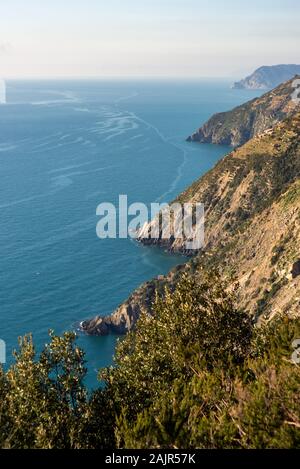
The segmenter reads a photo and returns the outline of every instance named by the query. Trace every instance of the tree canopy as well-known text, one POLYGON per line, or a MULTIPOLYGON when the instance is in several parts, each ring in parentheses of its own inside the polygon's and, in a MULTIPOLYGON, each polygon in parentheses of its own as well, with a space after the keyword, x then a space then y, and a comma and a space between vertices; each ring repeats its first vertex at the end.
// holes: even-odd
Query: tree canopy
POLYGON ((67 332, 60 338, 50 331, 50 341, 39 355, 35 352, 32 336, 20 338, 19 350, 15 354, 15 363, 6 371, 0 370, 0 442, 2 448, 266 448, 300 448, 300 379, 299 366, 291 360, 293 340, 300 337, 300 318, 279 317, 258 327, 247 314, 236 308, 235 294, 212 273, 200 272, 192 277, 184 273, 173 291, 166 289, 162 296, 157 296, 153 307, 154 315, 141 315, 135 330, 119 340, 115 356, 115 366, 100 370, 99 379, 103 382, 97 391, 90 393, 84 385, 86 366, 83 352, 76 344, 76 334, 67 332))

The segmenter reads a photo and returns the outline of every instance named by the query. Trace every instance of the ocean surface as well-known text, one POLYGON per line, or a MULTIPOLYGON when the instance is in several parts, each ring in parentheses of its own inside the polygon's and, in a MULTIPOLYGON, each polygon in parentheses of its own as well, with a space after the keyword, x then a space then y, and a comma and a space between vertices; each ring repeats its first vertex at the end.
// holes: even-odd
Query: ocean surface
MULTIPOLYGON (((129 239, 98 239, 96 235, 96 207, 102 202, 117 203, 119 194, 127 194, 129 203, 140 202, 170 201, 193 181, 209 169, 228 151, 229 147, 186 143, 184 139, 215 112, 229 109, 255 96, 250 90, 230 90, 230 82, 221 80, 199 81, 7 81, 7 104, 0 106, 0 260, 0 338, 6 341, 8 365, 12 362, 12 350, 17 348, 17 337, 32 332, 38 352, 47 340, 49 328, 60 334, 67 330, 77 330, 80 320, 99 314, 104 315, 110 313, 143 281, 166 272, 186 259, 152 248, 144 247, 129 239)), ((111 363, 117 337, 91 337, 79 335, 79 345, 85 349, 88 366, 87 384, 90 388, 96 386, 96 370, 111 363)))

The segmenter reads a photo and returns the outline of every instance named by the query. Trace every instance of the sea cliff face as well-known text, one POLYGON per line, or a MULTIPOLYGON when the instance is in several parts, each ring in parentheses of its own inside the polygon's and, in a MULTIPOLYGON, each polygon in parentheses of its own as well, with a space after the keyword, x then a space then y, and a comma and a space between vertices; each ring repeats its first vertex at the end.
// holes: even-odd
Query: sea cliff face
POLYGON ((267 66, 263 66, 257 69, 254 73, 242 80, 233 84, 233 89, 271 89, 277 86, 281 83, 290 79, 294 77, 295 75, 300 74, 300 65, 290 64, 280 64, 282 65, 267 66))
MULTIPOLYGON (((188 262, 170 272, 167 276, 158 278, 144 284, 124 303, 111 315, 104 318, 99 317, 83 322, 83 328, 87 333, 100 335, 113 332, 124 333, 134 328, 141 313, 153 314, 152 306, 155 294, 164 295, 164 286, 173 287, 183 271, 193 274, 202 270, 217 269, 223 278, 233 286, 238 285, 238 295, 239 307, 243 308, 259 321, 263 317, 270 317, 279 312, 293 315, 299 313, 300 299, 300 151, 300 113, 291 108, 291 116, 263 133, 251 139, 244 145, 234 150, 224 158, 210 171, 198 180, 177 198, 177 202, 204 203, 206 217, 204 247, 188 262)), ((173 252, 185 252, 185 240, 152 240, 148 236, 150 225, 144 227, 139 240, 146 244, 155 244, 173 252)))
POLYGON ((107 335, 112 333, 117 334, 124 334, 133 328, 141 313, 150 311, 151 307, 150 303, 148 302, 154 295, 156 284, 153 282, 147 282, 138 289, 110 315, 106 316, 98 316, 86 320, 81 323, 81 329, 91 335, 107 335))
POLYGON ((224 144, 234 146, 238 146, 243 144, 253 137, 262 133, 284 119, 288 116, 297 111, 297 103, 292 99, 292 95, 295 90, 292 79, 260 97, 235 108, 228 112, 216 114, 211 118, 199 129, 186 139, 189 141, 203 143, 224 144))

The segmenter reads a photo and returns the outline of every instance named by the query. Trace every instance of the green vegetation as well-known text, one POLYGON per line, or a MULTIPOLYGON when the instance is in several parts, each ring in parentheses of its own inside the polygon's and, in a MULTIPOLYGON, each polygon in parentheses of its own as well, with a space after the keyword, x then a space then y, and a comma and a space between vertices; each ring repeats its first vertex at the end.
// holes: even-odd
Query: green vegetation
MULTIPOLYGON (((238 236, 249 228, 254 218, 263 213, 279 200, 284 210, 299 202, 299 185, 297 181, 300 175, 299 154, 299 130, 300 114, 295 114, 274 127, 272 134, 265 134, 260 137, 249 141, 219 161, 214 168, 192 184, 188 189, 177 197, 176 202, 203 202, 206 212, 206 232, 209 250, 214 246, 216 255, 215 256, 218 266, 223 257, 218 255, 226 243, 229 247, 233 237, 238 236)), ((226 258, 236 258, 236 248, 233 253, 229 252, 226 258)))
POLYGON ((83 351, 75 346, 75 333, 65 333, 63 337, 57 337, 50 332, 51 341, 37 359, 34 349, 32 338, 27 336, 20 340, 20 351, 14 355, 16 362, 6 373, 0 369, 0 447, 5 448, 44 448, 48 449, 57 448, 76 448, 93 447, 103 444, 107 444, 109 437, 108 414, 104 417, 100 404, 104 397, 101 393, 95 393, 90 398, 82 382, 86 372, 83 351))
POLYGON ((261 134, 297 111, 297 106, 291 100, 291 95, 293 91, 293 79, 281 84, 274 89, 261 96, 232 109, 231 111, 215 114, 199 129, 188 138, 188 141, 194 141, 204 143, 212 143, 232 145, 234 147, 242 145, 254 136, 261 134))
POLYGON ((266 289, 264 290, 262 298, 257 302, 257 308, 255 314, 257 318, 263 313, 266 315, 269 313, 268 308, 269 302, 273 299, 280 289, 286 285, 287 285, 288 281, 286 278, 282 278, 276 282, 273 283, 270 289, 266 289))
POLYGON ((298 179, 293 186, 288 190, 286 194, 283 195, 282 200, 283 207, 286 208, 300 200, 300 182, 298 179))
POLYGON ((234 296, 215 274, 198 271, 191 276, 182 273, 173 291, 166 290, 163 298, 157 295, 154 306, 155 316, 142 315, 135 331, 129 333, 117 346, 115 366, 101 371, 100 378, 106 383, 90 396, 83 384, 85 373, 84 353, 76 346, 74 333, 67 333, 58 338, 51 332, 51 340, 40 356, 36 356, 31 338, 26 337, 20 341, 20 351, 15 355, 16 363, 6 372, 0 371, 0 441, 3 448, 99 448, 103 447, 148 448, 300 448, 300 367, 291 361, 293 339, 300 337, 300 320, 281 317, 262 327, 256 327, 248 315, 235 308, 234 296))

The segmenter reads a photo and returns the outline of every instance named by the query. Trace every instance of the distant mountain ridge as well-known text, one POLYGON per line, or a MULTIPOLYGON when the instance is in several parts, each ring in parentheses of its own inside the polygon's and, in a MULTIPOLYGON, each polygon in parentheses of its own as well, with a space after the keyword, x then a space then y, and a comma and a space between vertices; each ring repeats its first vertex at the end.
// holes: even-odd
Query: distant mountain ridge
POLYGON ((300 75, 280 85, 276 88, 266 93, 262 96, 252 100, 227 112, 218 113, 214 115, 199 129, 186 139, 188 141, 230 145, 235 147, 245 143, 250 139, 262 133, 287 117, 293 115, 299 108, 299 104, 291 98, 295 90, 293 86, 294 79, 300 78, 300 75))
POLYGON ((242 80, 234 83, 233 88, 236 89, 270 89, 274 88, 279 85, 279 84, 292 78, 296 75, 300 73, 300 65, 292 64, 279 64, 281 65, 267 66, 263 66, 259 68, 253 73, 249 76, 242 80))

